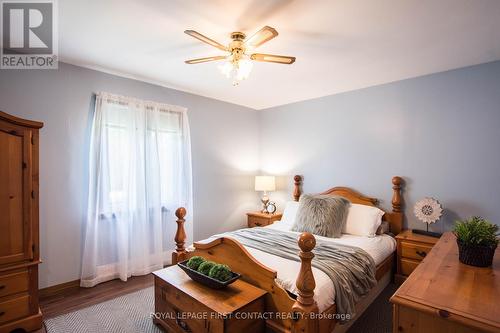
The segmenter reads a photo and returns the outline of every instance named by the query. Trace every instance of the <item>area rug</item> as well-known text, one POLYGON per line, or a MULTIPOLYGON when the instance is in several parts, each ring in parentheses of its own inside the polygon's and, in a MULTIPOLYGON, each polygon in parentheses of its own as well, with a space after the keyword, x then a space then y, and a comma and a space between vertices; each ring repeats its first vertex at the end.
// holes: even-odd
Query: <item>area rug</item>
POLYGON ((154 309, 154 288, 150 287, 145 289, 118 297, 111 300, 56 317, 45 320, 45 325, 48 333, 116 333, 133 332, 162 333, 162 331, 154 325, 150 316, 154 309))
MULTIPOLYGON (((46 320, 45 323, 48 333, 124 333, 131 332, 161 333, 162 331, 154 325, 150 316, 154 309, 154 288, 150 287, 142 290, 66 314, 46 320)), ((347 332, 349 333, 387 333, 392 331, 392 310, 389 299, 398 287, 390 283, 347 332)))

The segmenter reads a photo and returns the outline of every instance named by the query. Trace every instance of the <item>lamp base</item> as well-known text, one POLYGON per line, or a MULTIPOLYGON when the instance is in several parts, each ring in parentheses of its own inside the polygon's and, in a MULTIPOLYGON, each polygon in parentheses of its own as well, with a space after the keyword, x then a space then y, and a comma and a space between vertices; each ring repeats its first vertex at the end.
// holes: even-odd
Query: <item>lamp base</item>
POLYGON ((264 195, 261 200, 262 204, 263 204, 263 208, 261 212, 263 213, 267 213, 267 206, 269 202, 269 197, 266 195, 264 195))
POLYGON ((442 236, 442 234, 440 233, 423 230, 417 229, 412 229, 412 232, 416 234, 424 235, 432 237, 434 237, 438 238, 442 236))

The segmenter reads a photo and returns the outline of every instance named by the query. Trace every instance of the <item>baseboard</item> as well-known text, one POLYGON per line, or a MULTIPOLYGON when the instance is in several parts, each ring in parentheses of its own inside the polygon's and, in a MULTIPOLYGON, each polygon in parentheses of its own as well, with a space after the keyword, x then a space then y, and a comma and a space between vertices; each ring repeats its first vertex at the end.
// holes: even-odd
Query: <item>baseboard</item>
POLYGON ((52 297, 60 294, 65 293, 72 291, 77 290, 80 288, 80 281, 79 279, 77 280, 71 281, 56 285, 40 289, 39 292, 39 298, 42 299, 52 297))

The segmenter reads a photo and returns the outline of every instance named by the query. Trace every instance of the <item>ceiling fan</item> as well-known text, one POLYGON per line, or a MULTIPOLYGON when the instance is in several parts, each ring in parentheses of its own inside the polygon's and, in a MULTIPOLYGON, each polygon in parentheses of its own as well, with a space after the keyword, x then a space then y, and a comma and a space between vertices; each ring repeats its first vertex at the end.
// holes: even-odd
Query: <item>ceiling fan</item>
POLYGON ((233 78, 233 85, 238 85, 239 81, 246 79, 249 75, 252 68, 252 61, 269 62, 283 64, 291 64, 295 62, 296 57, 258 53, 252 53, 254 49, 274 38, 278 36, 278 32, 272 27, 266 26, 247 39, 245 34, 241 32, 234 32, 230 34, 232 41, 226 46, 203 35, 193 30, 184 30, 185 33, 203 42, 213 46, 222 51, 228 52, 230 54, 195 59, 184 61, 188 64, 196 64, 213 61, 225 60, 223 64, 219 67, 222 73, 229 78, 233 78))

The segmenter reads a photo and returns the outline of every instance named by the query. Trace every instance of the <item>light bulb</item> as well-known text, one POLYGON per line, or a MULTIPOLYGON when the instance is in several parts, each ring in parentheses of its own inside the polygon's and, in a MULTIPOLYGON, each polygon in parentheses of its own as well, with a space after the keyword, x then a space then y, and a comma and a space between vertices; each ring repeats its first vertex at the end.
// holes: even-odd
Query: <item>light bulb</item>
POLYGON ((251 60, 246 58, 242 58, 239 62, 237 78, 240 81, 248 78, 252 69, 252 67, 253 65, 251 60))
POLYGON ((228 56, 223 63, 224 64, 219 65, 219 69, 223 75, 227 77, 227 78, 231 78, 231 73, 233 69, 232 57, 230 56, 228 56))
POLYGON ((248 55, 243 55, 239 60, 234 60, 234 56, 230 55, 225 59, 224 63, 218 66, 221 73, 229 79, 232 79, 234 86, 238 86, 238 82, 248 78, 252 69, 253 64, 248 55))

